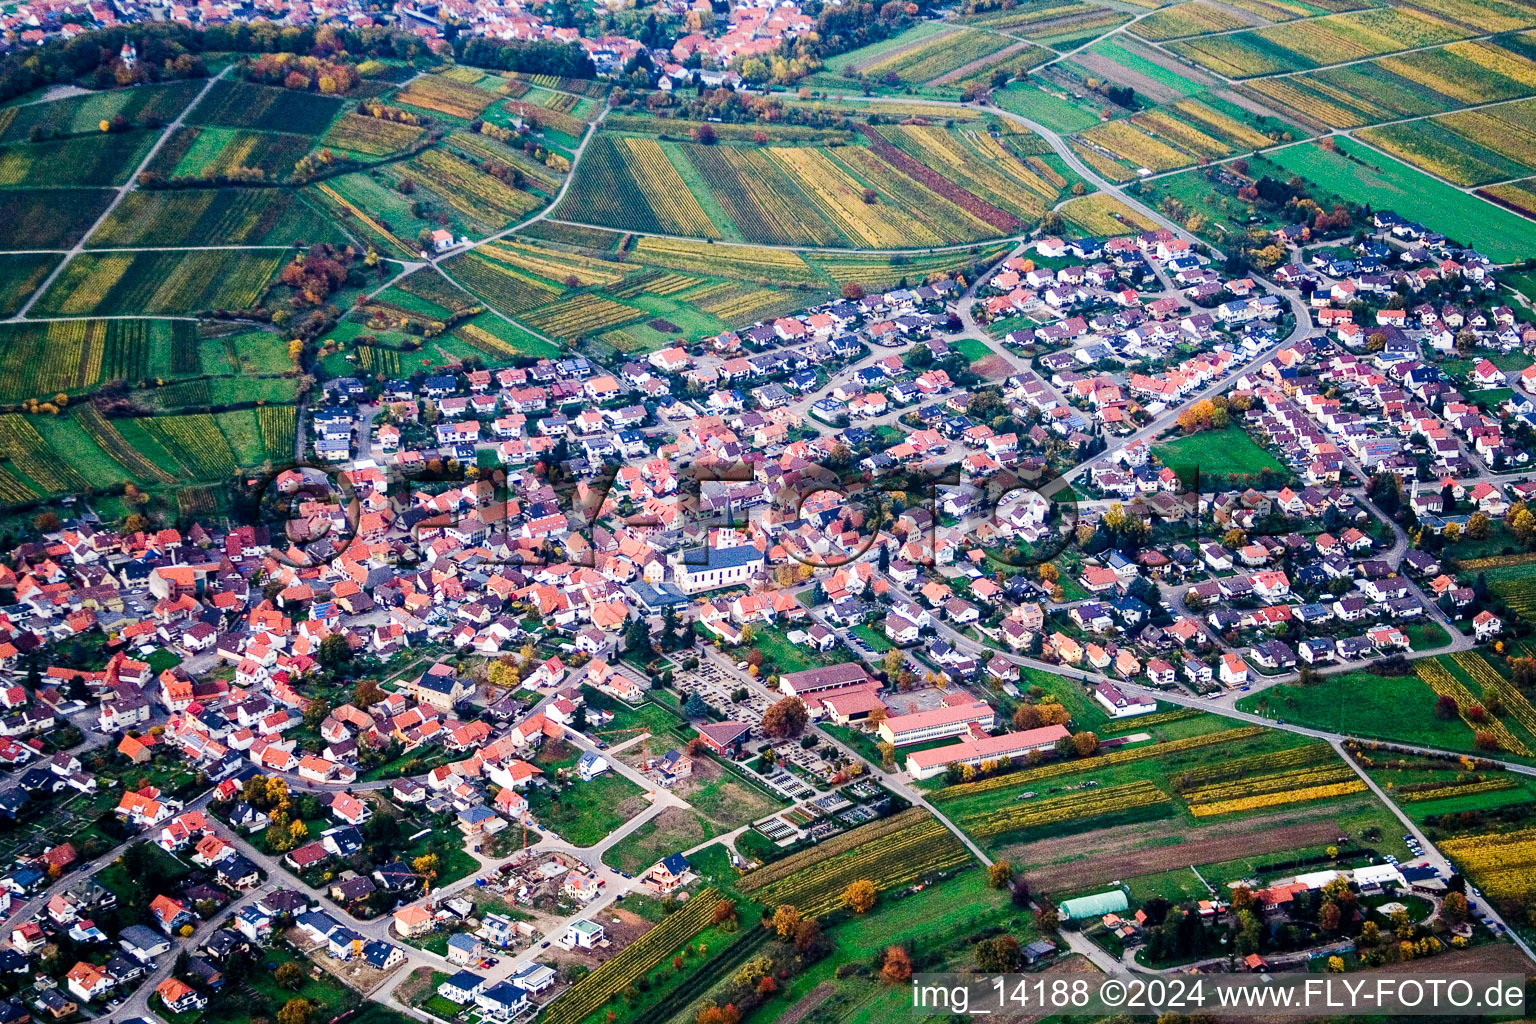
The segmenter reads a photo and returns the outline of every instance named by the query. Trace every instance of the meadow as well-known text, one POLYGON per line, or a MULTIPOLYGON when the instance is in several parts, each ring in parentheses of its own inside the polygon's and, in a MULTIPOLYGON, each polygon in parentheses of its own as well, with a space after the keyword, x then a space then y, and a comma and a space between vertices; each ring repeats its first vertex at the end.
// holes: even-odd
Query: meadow
POLYGON ((1197 469, 1202 475, 1255 476, 1262 472, 1285 473, 1284 467, 1238 426, 1230 426, 1223 429, 1203 431, 1154 446, 1153 453, 1163 465, 1173 469, 1181 478, 1191 478, 1197 469))
POLYGON ((1375 152, 1350 140, 1338 139, 1339 153, 1315 144, 1288 147, 1269 153, 1269 158, 1288 171, 1355 202, 1368 202, 1378 209, 1390 209, 1482 251, 1497 263, 1522 259, 1536 250, 1536 224, 1434 179, 1394 159, 1375 152))

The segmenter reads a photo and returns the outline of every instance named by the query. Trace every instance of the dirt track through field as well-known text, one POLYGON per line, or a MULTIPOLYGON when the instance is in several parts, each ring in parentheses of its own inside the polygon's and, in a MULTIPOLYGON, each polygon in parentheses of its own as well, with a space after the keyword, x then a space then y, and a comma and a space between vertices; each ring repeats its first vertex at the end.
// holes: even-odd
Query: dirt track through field
POLYGON ((1121 826, 1085 836, 1066 837, 1018 845, 999 851, 999 857, 1011 860, 1036 889, 1046 890, 1075 888, 1187 867, 1233 860, 1246 856, 1260 856, 1324 843, 1340 836, 1339 826, 1328 817, 1309 822, 1275 826, 1251 818, 1227 828, 1207 829, 1210 835, 1183 842, 1166 842, 1183 834, 1173 828, 1154 830, 1143 824, 1121 826), (1148 845, 1163 840, 1163 845, 1148 845))
POLYGON ((796 1024, 816 1009, 834 993, 837 987, 830 982, 823 982, 811 990, 777 1018, 776 1024, 796 1024))

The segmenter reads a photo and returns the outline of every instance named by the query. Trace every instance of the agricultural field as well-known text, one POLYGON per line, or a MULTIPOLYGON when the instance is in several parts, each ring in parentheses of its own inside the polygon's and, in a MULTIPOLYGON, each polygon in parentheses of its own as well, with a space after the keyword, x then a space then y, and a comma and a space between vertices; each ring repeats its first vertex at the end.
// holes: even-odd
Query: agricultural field
POLYGON ((548 136, 553 133, 555 142, 564 141, 573 146, 586 131, 586 121, 568 111, 578 109, 573 106, 568 108, 558 100, 575 100, 563 94, 545 93, 545 97, 550 100, 550 104, 534 103, 531 95, 525 100, 508 98, 500 101, 486 112, 485 119, 494 123, 504 123, 509 126, 514 118, 518 118, 548 136))
POLYGON ((1383 677, 1361 670, 1330 676, 1305 688, 1285 683, 1239 701, 1238 708, 1279 717, 1286 721, 1373 739, 1394 740, 1450 751, 1472 752, 1476 749, 1474 729, 1493 732, 1500 741, 1509 743, 1502 757, 1524 758, 1517 748, 1529 748, 1526 729, 1514 718, 1514 725, 1488 717, 1492 724, 1440 718, 1435 713, 1437 691, 1428 684, 1430 680, 1445 693, 1454 695, 1469 709, 1482 699, 1470 689, 1477 684, 1473 676, 1447 657, 1417 660, 1414 665, 1424 667, 1424 676, 1383 677))
POLYGON ((862 74, 879 80, 915 84, 931 82, 973 64, 982 63, 1017 42, 1005 36, 973 29, 956 28, 952 31, 929 35, 916 45, 897 49, 880 58, 858 66, 862 74))
POLYGON ((1082 130, 1099 122, 1099 115, 1086 103, 1080 103, 1061 93, 1055 87, 1033 78, 1011 82, 1006 88, 993 91, 992 102, 1000 108, 1035 121, 1059 133, 1069 133, 1082 130))
POLYGON ((559 347, 493 314, 484 314, 464 322, 454 328, 451 336, 479 351, 492 363, 511 360, 517 357, 531 356, 541 358, 550 358, 559 354, 559 347))
POLYGON ((1115 235, 1151 230, 1156 225, 1112 195, 1100 193, 1072 200, 1060 208, 1063 218, 1080 228, 1085 234, 1102 235, 1115 235))
POLYGON ((918 48, 935 36, 943 37, 951 33, 952 28, 938 21, 922 21, 896 35, 865 46, 831 56, 824 63, 825 72, 834 75, 840 75, 849 70, 857 71, 875 62, 918 48))
POLYGON ((278 189, 203 189, 132 190, 86 243, 93 248, 218 245, 285 245, 301 243, 344 242, 346 237, 305 203, 296 192, 278 189))
POLYGON ((148 379, 201 373, 195 327, 188 321, 123 320, 80 320, 0 325, 0 401, 15 402, 31 397, 49 398, 56 393, 76 394, 115 380, 137 384, 148 379))
POLYGON ((561 287, 540 280, 486 255, 482 248, 453 257, 444 263, 445 269, 458 281, 490 305, 507 315, 514 316, 549 302, 561 293, 561 287))
POLYGON ((485 172, 475 165, 439 149, 428 149, 393 170, 408 177, 443 200, 463 222, 482 234, 505 227, 509 222, 542 206, 543 199, 485 172))
POLYGON ((121 132, 75 136, 40 142, 20 142, 0 145, 0 186, 27 186, 33 188, 79 187, 117 185, 124 183, 154 142, 157 133, 147 131, 132 130, 121 132))
POLYGON ((7 216, 0 218, 0 249, 68 248, 79 240, 111 202, 115 193, 106 189, 37 189, 11 188, 0 192, 7 216))
POLYGON ((1350 128, 1377 122, 1442 113, 1467 106, 1531 96, 1536 90, 1536 56, 1529 40, 1523 35, 1459 42, 1434 49, 1282 77, 1249 80, 1241 87, 1258 98, 1321 128, 1350 128))
POLYGON ((1439 844, 1441 850, 1485 892, 1492 901, 1525 903, 1536 893, 1536 829, 1524 829, 1489 836, 1479 835, 1446 840, 1439 844))
POLYGON ((342 228, 383 252, 413 257, 420 250, 415 240, 420 231, 436 226, 433 222, 413 214, 410 200, 371 173, 357 172, 313 184, 306 192, 313 202, 329 213, 342 228))
POLYGON ((0 143, 26 141, 35 133, 51 136, 98 134, 100 122, 122 117, 129 125, 140 127, 172 121, 197 95, 204 83, 197 80, 181 80, 161 84, 91 93, 0 109, 0 143))
POLYGON ((514 148, 482 134, 472 134, 466 131, 452 133, 448 138, 448 145, 451 150, 471 159, 482 161, 493 160, 510 165, 522 173, 532 187, 543 193, 551 195, 557 190, 566 175, 564 171, 534 159, 519 148, 514 148))
POLYGON ((1030 878, 1053 891, 1079 891, 1105 881, 1229 859, 1247 851, 1278 850, 1332 840, 1340 827, 1320 824, 1329 815, 1381 812, 1358 777, 1328 745, 1254 727, 1225 728, 1207 717, 1178 721, 1161 741, 1134 744, 1092 757, 1053 762, 934 790, 928 795, 941 811, 995 855, 1031 865, 1030 878), (1093 831, 1092 853, 1085 856, 1081 833, 1093 831), (1278 836, 1264 839, 1265 826, 1283 825, 1278 836))
POLYGON ((0 254, 0 317, 8 317, 16 314, 61 260, 63 256, 48 253, 18 254, 0 254))
POLYGON ((838 147, 701 145, 602 132, 589 143, 570 192, 553 213, 561 219, 636 231, 781 245, 907 247, 980 239, 1009 233, 1042 216, 1069 184, 1067 178, 1050 162, 1008 136, 995 137, 978 127, 945 128, 908 125, 863 129, 868 145, 838 147))
POLYGON ((325 132, 347 101, 339 98, 226 79, 215 83, 203 100, 187 116, 187 124, 320 136, 325 132))
POLYGON ((1305 0, 1194 0, 1162 9, 1143 19, 1128 30, 1148 40, 1165 41, 1189 36, 1232 31, 1268 23, 1277 23, 1361 9, 1372 5, 1364 0, 1305 0))
POLYGON ((722 238, 700 203, 656 140, 600 133, 590 141, 565 199, 555 208, 554 216, 604 226, 655 233, 722 238))
POLYGON ((1144 169, 1156 172, 1168 171, 1268 146, 1273 140, 1244 121, 1207 103, 1192 99, 1185 99, 1122 119, 1103 123, 1079 134, 1078 139, 1112 158, 1124 162, 1132 172, 1144 169))
POLYGON ((1059 49, 1069 48, 1095 36, 1101 35, 1131 19, 1126 13, 1078 0, 1052 0, 1039 6, 1023 5, 1007 10, 970 16, 966 20, 966 24, 1003 31, 1059 49))
POLYGON ((676 784, 672 792, 691 803, 691 809, 672 808, 665 811, 626 837, 604 854, 604 861, 615 868, 637 876, 669 853, 698 846, 705 841, 782 809, 785 805, 745 781, 732 770, 713 760, 695 760, 692 776, 676 784))
POLYGON ((1456 185, 1471 186, 1525 177, 1536 171, 1536 134, 1532 120, 1536 115, 1536 100, 1520 100, 1512 103, 1358 131, 1354 137, 1456 185))
POLYGON ((1184 3, 1160 10, 1136 23, 1128 31, 1152 41, 1164 41, 1184 37, 1251 27, 1253 21, 1234 8, 1208 0, 1194 0, 1184 3))
POLYGON ((1154 101, 1166 101, 1205 92, 1205 86, 1202 82, 1177 69, 1178 65, 1164 54, 1150 48, 1127 41, 1123 43, 1118 39, 1104 39, 1093 44, 1086 52, 1075 55, 1074 63, 1084 67, 1089 74, 1097 73, 1135 89, 1140 94, 1154 101))
POLYGON ((1508 608, 1527 622, 1536 622, 1536 595, 1532 583, 1536 578, 1536 563, 1528 562, 1521 564, 1490 568, 1482 571, 1491 592, 1501 599, 1508 608))
POLYGON ((1169 50, 1215 73, 1233 78, 1244 78, 1316 68, 1459 40, 1479 33, 1425 11, 1396 7, 1381 7, 1222 35, 1194 37, 1167 44, 1169 50))
POLYGON ((415 79, 394 94, 393 101, 409 105, 428 112, 466 120, 476 118, 497 99, 494 93, 455 81, 443 75, 427 75, 415 79))
POLYGON ((426 130, 419 126, 403 124, 349 112, 336 120, 320 140, 322 144, 337 150, 367 158, 383 156, 407 150, 424 136, 426 130))
POLYGON ((284 253, 276 250, 207 250, 183 252, 143 251, 135 253, 83 254, 72 261, 33 308, 39 315, 85 316, 93 314, 157 314, 188 315, 215 309, 248 309, 257 305, 266 286, 283 262, 284 253))
POLYGON ((964 845, 932 815, 919 808, 912 808, 885 819, 859 827, 742 876, 737 888, 768 907, 789 903, 803 914, 820 915, 840 908, 843 890, 853 881, 868 879, 882 890, 899 887, 940 872, 948 871, 971 862, 971 855, 964 845))
POLYGON ((696 894, 682 909, 664 917, 658 924, 590 973, 584 976, 543 1015, 548 1024, 577 1024, 667 959, 711 924, 720 893, 713 889, 706 889, 696 894))
POLYGON ((1536 249, 1536 224, 1434 179, 1394 159, 1368 149, 1348 139, 1336 139, 1337 152, 1315 144, 1288 147, 1269 153, 1269 158, 1288 171, 1348 199, 1392 210, 1481 250, 1497 263, 1523 259, 1536 249))
MULTIPOLYGON (((1536 178, 1528 178, 1521 181, 1507 183, 1479 189, 1478 194, 1490 200, 1527 216, 1536 217, 1536 178)), ((1536 288, 1531 288, 1528 283, 1521 291, 1529 297, 1536 288)))
POLYGON ((256 179, 271 182, 284 182, 294 173, 294 166, 313 146, 314 140, 308 135, 218 127, 184 127, 171 136, 156 154, 148 169, 171 182, 210 182, 259 175, 256 179))
MULTIPOLYGON (((457 281, 493 309, 538 333, 557 340, 595 339, 618 352, 646 352, 792 312, 852 281, 868 287, 892 287, 989 265, 1008 249, 1003 243, 968 251, 896 256, 797 252, 653 237, 634 238, 623 262, 613 259, 610 249, 617 237, 601 231, 540 222, 537 232, 520 233, 452 257, 442 265, 457 281)), ((369 304, 442 319, 449 310, 401 301, 391 289, 369 304)), ((511 354, 473 330, 453 331, 454 336, 499 359, 511 354)), ((523 332, 503 340, 522 347, 532 335, 523 332)), ((488 316, 479 325, 495 324, 488 316)))

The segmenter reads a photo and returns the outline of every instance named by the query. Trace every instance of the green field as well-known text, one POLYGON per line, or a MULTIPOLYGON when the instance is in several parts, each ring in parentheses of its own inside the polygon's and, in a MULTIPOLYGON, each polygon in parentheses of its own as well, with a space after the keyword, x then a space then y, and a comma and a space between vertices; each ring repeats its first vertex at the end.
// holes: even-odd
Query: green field
POLYGON ((1076 132, 1099 122, 1099 117, 1087 104, 1081 105, 1046 91, 1027 79, 1012 83, 1006 88, 993 93, 993 102, 1000 108, 1036 121, 1057 132, 1076 132))
POLYGON ((1257 444, 1240 427, 1230 426, 1220 430, 1208 430, 1154 446, 1153 453, 1165 465, 1181 476, 1192 475, 1197 469, 1203 474, 1254 476, 1264 471, 1283 473, 1285 469, 1275 458, 1257 444))
MULTIPOLYGON (((710 839, 762 818, 786 806, 727 768, 707 758, 695 761, 695 776, 674 784, 672 791, 693 806, 687 810, 675 808, 664 811, 622 840, 604 855, 604 862, 619 870, 637 874, 668 854, 693 848, 710 839)), ((662 740, 652 747, 653 753, 663 749, 662 740)))
POLYGON ((1536 252, 1536 224, 1435 179, 1400 162, 1347 139, 1336 139, 1343 156, 1310 143, 1276 150, 1268 158, 1289 171, 1358 203, 1369 203, 1377 210, 1390 210, 1480 250, 1496 262, 1516 262, 1536 252))
POLYGON ((325 131, 346 102, 339 98, 236 81, 226 78, 215 83, 203 100, 186 117, 188 124, 318 135, 325 131))
POLYGON ((1094 44, 1089 48, 1090 52, 1106 58, 1137 74, 1153 80, 1183 96, 1188 96, 1205 91, 1204 85, 1178 73, 1170 68, 1129 49, 1115 40, 1107 39, 1094 44))
POLYGON ((1452 750, 1471 751, 1474 735, 1460 719, 1442 720, 1434 716, 1435 695, 1417 676, 1381 677, 1362 670, 1328 676, 1308 686, 1284 683, 1239 700, 1238 709, 1266 715, 1291 723, 1372 738, 1389 739, 1452 750))
POLYGON ((49 101, 32 103, 0 110, 0 142, 25 141, 35 130, 57 135, 93 134, 99 132, 99 122, 121 116, 130 123, 142 126, 156 118, 162 123, 171 121, 195 97, 205 83, 199 80, 185 80, 87 94, 49 101))
POLYGON ((530 811, 538 822, 575 846, 589 846, 595 844, 643 809, 645 805, 640 788, 616 771, 611 769, 588 782, 575 781, 565 790, 555 793, 551 787, 538 787, 529 792, 530 811))

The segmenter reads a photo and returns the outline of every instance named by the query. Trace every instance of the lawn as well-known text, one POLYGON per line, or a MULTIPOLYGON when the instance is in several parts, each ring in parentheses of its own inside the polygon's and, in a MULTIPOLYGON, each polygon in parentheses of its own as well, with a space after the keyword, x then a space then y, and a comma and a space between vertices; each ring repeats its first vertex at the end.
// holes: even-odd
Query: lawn
POLYGON ((971 964, 970 938, 1004 930, 1024 945, 1038 936, 1028 910, 1013 907, 1004 892, 987 888, 983 872, 974 869, 910 895, 885 894, 869 914, 840 922, 826 931, 833 949, 825 959, 787 983, 781 999, 769 1004, 765 1020, 773 1019, 814 989, 826 995, 806 1021, 836 1021, 848 1024, 882 1024, 903 1019, 911 1013, 910 991, 861 974, 837 977, 837 969, 846 964, 868 965, 879 951, 893 944, 907 945, 926 970, 953 970, 971 964))
POLYGON ((753 625, 755 636, 751 646, 761 651, 765 660, 761 673, 765 676, 775 671, 780 674, 801 671, 834 663, 833 659, 809 647, 791 643, 782 630, 753 625))
POLYGON ((553 786, 531 788, 528 795, 531 811, 540 825, 555 832, 573 845, 582 847, 594 845, 645 807, 641 788, 615 771, 610 770, 587 782, 576 781, 564 790, 555 792, 553 786))
POLYGON ((1514 393, 1512 388, 1506 387, 1497 387, 1470 391, 1466 397, 1485 412, 1496 416, 1499 406, 1512 397, 1514 393))
POLYGON ((993 349, 980 339, 970 338, 964 338, 951 343, 951 349, 963 355, 969 362, 974 363, 995 354, 993 349))
POLYGON ((1536 271, 1530 270, 1508 272, 1503 278, 1504 282, 1512 289, 1525 296, 1528 300, 1536 301, 1536 271))
POLYGON ((1536 251, 1536 224, 1414 169, 1401 162, 1348 139, 1336 138, 1340 153, 1314 145, 1297 145, 1274 151, 1269 157, 1286 169, 1358 203, 1370 203, 1376 210, 1390 210, 1480 250, 1496 262, 1516 262, 1536 251))
POLYGON ((1404 630, 1409 638, 1411 647, 1414 651, 1431 650, 1446 645, 1450 640, 1450 636, 1439 623, 1432 620, 1427 620, 1406 626, 1404 630))
POLYGON ((1442 720, 1434 715, 1435 695, 1417 676, 1383 677, 1364 671, 1354 671, 1326 677, 1312 685, 1282 684, 1238 701, 1239 710, 1264 714, 1291 723, 1350 734, 1421 744, 1444 749, 1472 750, 1473 733, 1460 719, 1442 720))
POLYGON ((880 631, 875 630, 865 623, 861 623, 851 628, 850 632, 866 642, 875 650, 882 653, 892 649, 896 646, 880 631))
POLYGON ((1284 473, 1284 467, 1271 455, 1257 444, 1239 427, 1229 426, 1223 429, 1204 431, 1154 446, 1153 452, 1164 465, 1172 469, 1182 478, 1192 477, 1197 470, 1202 476, 1211 474, 1253 476, 1265 471, 1284 473))

